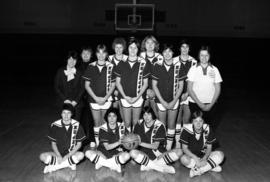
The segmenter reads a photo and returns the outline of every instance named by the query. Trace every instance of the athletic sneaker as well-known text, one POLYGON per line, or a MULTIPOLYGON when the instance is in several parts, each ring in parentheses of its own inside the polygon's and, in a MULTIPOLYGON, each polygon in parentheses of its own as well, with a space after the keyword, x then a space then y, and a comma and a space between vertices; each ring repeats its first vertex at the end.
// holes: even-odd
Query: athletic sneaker
POLYGON ((72 164, 74 165, 70 165, 69 168, 74 171, 75 169, 76 171, 76 164, 72 164))
POLYGON ((211 171, 216 172, 221 172, 222 171, 222 167, 220 166, 216 166, 216 167, 211 169, 211 171))
POLYGON ((162 165, 163 171, 164 173, 175 174, 176 172, 175 173, 175 168, 172 166, 168 165, 164 164, 166 165, 162 165))
POLYGON ((143 171, 148 171, 152 169, 149 167, 149 166, 141 165, 140 170, 143 171))
POLYGON ((113 164, 110 169, 118 172, 119 173, 121 173, 121 165, 114 162, 111 164, 113 164))
POLYGON ((97 170, 101 168, 103 166, 97 163, 95 165, 95 169, 97 170))
POLYGON ((53 166, 49 165, 46 165, 44 168, 43 172, 44 174, 53 172, 53 166))
POLYGON ((189 175, 191 178, 195 176, 198 176, 202 174, 201 170, 200 169, 200 168, 195 167, 191 169, 189 175))

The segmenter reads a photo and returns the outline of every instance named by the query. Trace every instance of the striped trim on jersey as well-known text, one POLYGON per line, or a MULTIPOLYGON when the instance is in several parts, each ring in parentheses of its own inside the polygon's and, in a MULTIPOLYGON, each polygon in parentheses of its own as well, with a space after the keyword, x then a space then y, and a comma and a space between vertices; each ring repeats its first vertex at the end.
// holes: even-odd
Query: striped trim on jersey
POLYGON ((138 58, 138 62, 140 63, 138 72, 137 83, 137 94, 138 96, 140 92, 143 85, 143 72, 146 65, 146 61, 143 59, 139 57, 138 58))

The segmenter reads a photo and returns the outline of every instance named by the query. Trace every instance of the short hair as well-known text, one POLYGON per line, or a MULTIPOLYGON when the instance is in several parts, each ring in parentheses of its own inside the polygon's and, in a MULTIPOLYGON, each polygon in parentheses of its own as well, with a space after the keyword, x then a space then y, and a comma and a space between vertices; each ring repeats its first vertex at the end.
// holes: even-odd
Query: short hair
POLYGON ((84 51, 89 51, 92 55, 93 51, 92 48, 89 46, 83 46, 81 49, 81 53, 84 51))
POLYGON ((180 41, 180 48, 181 50, 181 46, 184 44, 188 45, 190 49, 190 43, 186 40, 188 39, 184 39, 180 41))
POLYGON ((171 44, 165 44, 167 43, 163 44, 162 48, 162 52, 168 49, 172 50, 172 52, 174 52, 173 49, 173 45, 171 44))
POLYGON ((152 35, 147 35, 149 36, 146 36, 143 40, 141 44, 141 51, 146 51, 146 49, 145 45, 147 40, 150 39, 155 43, 155 49, 154 47, 155 52, 158 52, 159 48, 159 43, 156 38, 152 35))
POLYGON ((111 107, 106 111, 106 112, 104 116, 104 120, 108 123, 108 117, 110 113, 114 113, 117 117, 117 122, 122 122, 122 120, 119 113, 119 109, 118 109, 111 107))
POLYGON ((72 104, 68 103, 64 103, 62 107, 61 113, 62 112, 64 111, 62 110, 67 110, 71 112, 72 114, 72 116, 75 112, 74 113, 74 108, 72 104))
POLYGON ((140 44, 139 40, 134 37, 130 37, 128 41, 128 47, 132 44, 134 43, 137 47, 139 51, 140 48, 140 44))
POLYGON ((78 55, 76 51, 72 50, 70 51, 69 51, 67 55, 67 59, 72 58, 76 60, 78 60, 78 55))
POLYGON ((102 51, 108 53, 107 47, 103 44, 99 44, 98 46, 97 44, 96 53, 99 53, 97 52, 102 51))
MULTIPOLYGON (((199 62, 200 60, 200 55, 201 51, 207 51, 210 57, 211 53, 210 55, 210 47, 208 46, 201 46, 200 50, 199 48, 198 57, 199 62)), ((209 59, 208 63, 211 63, 209 59)))
POLYGON ((154 120, 158 118, 157 117, 154 111, 154 110, 150 107, 147 106, 143 108, 142 113, 142 117, 144 113, 150 113, 152 115, 152 119, 154 120))
POLYGON ((210 47, 208 46, 202 45, 204 46, 201 46, 200 50, 199 48, 199 55, 201 51, 207 51, 210 56, 210 47))
POLYGON ((200 117, 203 119, 203 112, 202 111, 198 109, 199 110, 195 110, 192 114, 191 117, 191 121, 192 121, 197 118, 200 117))
POLYGON ((126 49, 126 43, 125 39, 121 37, 118 37, 114 39, 112 45, 112 47, 113 51, 115 49, 115 45, 117 44, 121 44, 122 45, 124 50, 126 49))

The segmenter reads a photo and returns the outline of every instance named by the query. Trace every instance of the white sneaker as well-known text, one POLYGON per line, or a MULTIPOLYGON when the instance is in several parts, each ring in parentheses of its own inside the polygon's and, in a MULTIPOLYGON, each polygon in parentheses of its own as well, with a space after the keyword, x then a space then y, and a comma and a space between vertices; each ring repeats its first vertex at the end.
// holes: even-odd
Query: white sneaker
POLYGON ((163 170, 164 173, 175 174, 176 173, 175 170, 176 169, 172 166, 166 165, 162 165, 163 167, 162 166, 163 170))
POLYGON ((103 166, 97 163, 95 165, 95 169, 97 170, 101 168, 103 166))
POLYGON ((118 172, 119 173, 121 173, 121 165, 114 162, 110 169, 118 172))
POLYGON ((46 165, 44 168, 43 172, 44 174, 53 172, 54 170, 53 171, 53 166, 51 165, 46 165))
POLYGON ((74 171, 76 170, 76 164, 72 164, 74 165, 70 165, 69 168, 74 171))
POLYGON ((216 166, 216 167, 211 169, 211 171, 216 172, 221 172, 222 171, 222 167, 220 166, 216 166))
POLYGON ((143 171, 147 171, 151 170, 151 168, 147 166, 143 165, 141 165, 140 170, 143 171))
POLYGON ((192 177, 201 175, 202 173, 200 169, 200 168, 195 167, 191 169, 189 175, 191 179, 192 177))

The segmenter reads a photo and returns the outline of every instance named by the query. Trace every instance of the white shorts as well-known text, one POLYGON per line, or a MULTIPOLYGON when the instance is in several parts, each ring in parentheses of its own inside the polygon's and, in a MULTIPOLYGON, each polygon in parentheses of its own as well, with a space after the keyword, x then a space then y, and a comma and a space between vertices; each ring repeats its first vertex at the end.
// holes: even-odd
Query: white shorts
POLYGON ((107 102, 104 103, 106 104, 100 105, 96 103, 90 103, 90 108, 94 110, 106 110, 110 108, 112 103, 112 102, 109 101, 107 102))
MULTIPOLYGON (((161 103, 157 103, 158 110, 161 111, 166 111, 167 110, 161 103)), ((170 110, 176 110, 178 108, 179 104, 179 99, 174 106, 173 109, 170 110)))
POLYGON ((142 97, 140 97, 136 102, 132 104, 129 103, 124 99, 119 100, 121 101, 121 105, 125 108, 130 108, 131 107, 138 108, 142 107, 144 101, 142 97))

